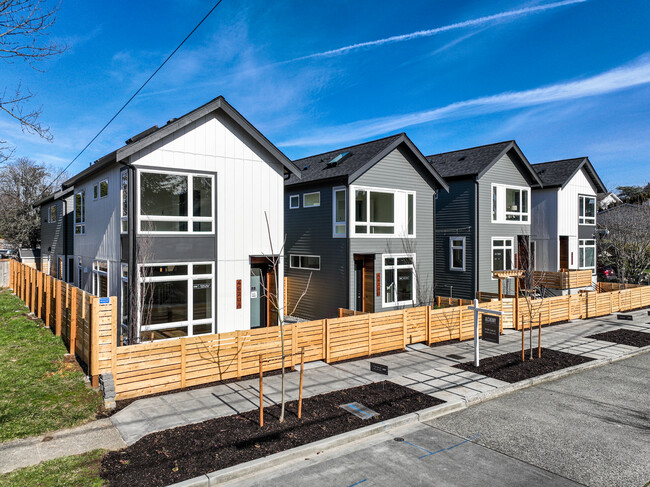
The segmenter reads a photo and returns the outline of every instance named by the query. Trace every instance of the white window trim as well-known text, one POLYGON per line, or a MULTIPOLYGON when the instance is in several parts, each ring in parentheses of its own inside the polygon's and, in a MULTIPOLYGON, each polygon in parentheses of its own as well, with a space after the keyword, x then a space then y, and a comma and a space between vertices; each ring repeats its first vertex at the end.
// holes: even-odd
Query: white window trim
POLYGON ((128 198, 129 176, 128 170, 124 169, 120 171, 120 199, 119 203, 120 207, 120 233, 124 234, 128 233, 128 198), (127 194, 126 196, 127 200, 127 215, 123 214, 124 185, 123 184, 124 177, 126 174, 127 194), (123 226, 123 222, 127 222, 127 230, 124 230, 123 226))
POLYGON ((332 189, 332 234, 333 238, 346 238, 347 234, 348 196, 347 188, 344 186, 337 186, 332 189), (336 222, 336 194, 341 191, 345 192, 344 193, 345 204, 344 215, 344 222, 336 222), (342 225, 345 227, 345 231, 341 234, 336 234, 336 227, 342 225))
POLYGON ((589 225, 591 226, 596 225, 596 221, 597 205, 596 197, 592 195, 581 194, 578 196, 579 200, 579 225, 589 225), (590 199, 594 200, 594 217, 586 217, 586 199, 590 199), (593 220, 593 222, 587 222, 587 220, 593 220))
POLYGON ((140 169, 137 172, 137 206, 139 209, 137 217, 137 226, 136 233, 143 235, 149 234, 154 235, 186 235, 190 234, 203 235, 214 235, 216 230, 215 225, 215 192, 216 190, 214 174, 210 174, 178 171, 140 169), (170 174, 184 176, 188 177, 188 216, 166 216, 142 215, 141 196, 142 187, 141 182, 141 173, 170 174), (197 217, 193 216, 193 200, 189 201, 193 196, 193 177, 198 177, 211 178, 212 182, 211 209, 211 217, 197 217), (142 231, 142 221, 157 221, 188 222, 188 231, 142 231), (212 230, 209 232, 195 232, 193 229, 193 222, 212 222, 212 230))
POLYGON ((295 269, 307 270, 312 271, 321 270, 321 256, 317 255, 297 254, 290 254, 289 256, 289 260, 290 268, 295 269), (310 257, 317 258, 318 260, 318 268, 295 266, 292 265, 292 257, 310 257))
POLYGON ((57 219, 57 215, 58 211, 57 206, 58 205, 54 204, 48 207, 48 223, 56 223, 57 219), (55 213, 55 217, 53 221, 52 218, 52 209, 54 209, 55 213))
MULTIPOLYGON (((187 281, 188 285, 188 320, 173 322, 154 325, 142 326, 140 322, 140 310, 138 310, 138 337, 143 332, 161 330, 187 326, 188 330, 187 337, 207 335, 216 333, 216 319, 217 307, 215 299, 215 268, 216 264, 213 260, 212 261, 173 262, 142 264, 138 264, 138 284, 137 288, 138 296, 138 303, 140 303, 139 297, 142 282, 156 282, 187 281), (212 318, 193 320, 194 311, 193 302, 193 284, 194 280, 205 280, 210 278, 212 282, 211 290, 212 308, 212 318), (184 275, 166 276, 155 276, 143 277, 140 272, 143 266, 153 267, 178 266, 183 265, 188 266, 188 273, 184 275), (194 335, 193 325, 201 325, 203 324, 211 324, 212 328, 211 333, 206 334, 194 335), (194 265, 206 265, 208 264, 212 265, 212 272, 208 274, 193 274, 192 269, 194 265)), ((165 339, 160 339, 155 341, 177 340, 180 337, 172 337, 165 339)))
POLYGON ((108 197, 109 182, 108 178, 104 178, 93 185, 93 200, 97 200, 102 199, 108 197), (103 196, 101 196, 101 185, 102 183, 106 183, 107 189, 107 194, 103 196), (97 196, 95 196, 95 191, 97 194, 97 196))
POLYGON ((77 279, 76 286, 82 289, 83 266, 81 257, 77 257, 77 279))
POLYGON ((449 267, 450 271, 455 271, 464 272, 466 267, 466 236, 459 236, 453 237, 453 236, 449 238, 449 267), (462 267, 453 267, 453 251, 458 249, 462 249, 462 267), (453 243, 454 240, 462 240, 462 246, 454 246, 453 243))
MULTIPOLYGON (((494 241, 499 240, 510 241, 512 245, 510 246, 511 252, 511 261, 510 265, 511 269, 514 269, 514 259, 515 255, 514 246, 514 237, 491 237, 491 250, 490 254, 491 268, 492 273, 495 271, 494 266, 494 241)), ((503 248, 504 250, 508 248, 508 246, 498 247, 499 248, 503 248)), ((492 277, 493 281, 496 278, 492 277)), ((504 260, 505 258, 505 251, 504 253, 504 260)))
POLYGON ((597 263, 596 244, 596 240, 592 238, 593 239, 578 239, 578 268, 581 270, 591 270, 594 275, 596 272, 597 263), (581 257, 580 253, 581 249, 592 248, 594 249, 594 266, 581 266, 580 257, 581 257), (594 241, 593 245, 587 245, 582 243, 588 241, 594 241))
POLYGON ((489 198, 490 196, 491 208, 491 219, 492 223, 506 224, 527 225, 531 225, 531 214, 532 192, 530 187, 496 183, 492 183, 489 198), (506 190, 508 189, 523 191, 527 191, 527 207, 528 211, 526 213, 520 212, 507 212, 505 209, 506 190), (496 221, 494 218, 494 200, 493 196, 495 186, 497 189, 497 196, 496 221), (508 214, 520 216, 520 220, 507 220, 506 217, 508 214), (523 216, 527 216, 526 222, 521 219, 523 216))
POLYGON ((75 224, 74 231, 74 236, 81 235, 86 235, 85 220, 85 207, 86 205, 85 190, 83 189, 75 193, 73 202, 74 220, 75 224), (77 195, 81 195, 81 206, 82 220, 78 221, 77 220, 76 203, 77 195), (82 231, 76 232, 78 227, 82 231))
POLYGON ((371 226, 375 226, 394 227, 394 233, 388 234, 356 233, 356 223, 355 207, 356 203, 348 205, 348 218, 350 233, 350 237, 365 238, 393 238, 397 237, 402 238, 416 238, 417 234, 417 193, 414 191, 408 191, 391 188, 360 186, 355 185, 349 187, 349 201, 356 202, 356 191, 360 190, 368 192, 391 193, 394 195, 394 206, 393 210, 394 218, 394 223, 374 222, 370 222, 370 205, 366 204, 367 222, 359 222, 359 225, 365 225, 369 231, 371 226), (408 195, 413 194, 414 215, 413 228, 413 234, 408 234, 408 195), (404 195, 404 212, 403 221, 399 221, 397 209, 397 194, 404 195))
POLYGON ((416 280, 415 276, 416 264, 416 254, 411 254, 403 253, 401 254, 382 254, 381 259, 382 257, 381 286, 381 291, 382 307, 395 307, 400 306, 413 305, 416 297, 415 292, 416 280), (391 269, 395 270, 395 278, 397 275, 397 269, 412 268, 412 292, 411 299, 402 301, 386 302, 386 298, 385 273, 386 269, 391 269), (410 258, 412 263, 407 265, 397 265, 397 258, 410 258), (385 264, 385 258, 395 258, 395 264, 387 266, 385 264))
POLYGON ((98 297, 97 280, 97 276, 105 276, 107 281, 107 295, 110 296, 110 283, 109 281, 110 263, 107 259, 94 259, 92 266, 92 276, 93 274, 92 283, 92 294, 98 297), (97 262, 102 262, 106 264, 106 271, 99 270, 97 266, 97 262))
POLYGON ((289 209, 296 209, 300 208, 300 196, 299 194, 289 195, 289 209), (293 206, 292 201, 295 197, 297 200, 297 205, 293 206))
POLYGON ((320 195, 320 191, 315 191, 317 192, 304 193, 303 196, 303 208, 312 208, 319 207, 320 205, 321 200, 320 195), (307 205, 305 201, 306 197, 310 195, 315 195, 313 194, 318 194, 319 196, 319 201, 317 205, 307 205))

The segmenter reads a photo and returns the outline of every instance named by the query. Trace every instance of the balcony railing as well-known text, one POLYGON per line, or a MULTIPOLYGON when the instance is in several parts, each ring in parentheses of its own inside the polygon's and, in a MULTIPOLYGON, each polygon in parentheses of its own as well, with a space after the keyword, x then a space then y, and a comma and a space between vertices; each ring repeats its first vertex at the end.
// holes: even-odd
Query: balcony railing
POLYGON ((567 289, 587 287, 592 286, 592 270, 567 270, 565 271, 554 272, 546 271, 534 271, 534 280, 536 285, 540 285, 552 289, 567 289))

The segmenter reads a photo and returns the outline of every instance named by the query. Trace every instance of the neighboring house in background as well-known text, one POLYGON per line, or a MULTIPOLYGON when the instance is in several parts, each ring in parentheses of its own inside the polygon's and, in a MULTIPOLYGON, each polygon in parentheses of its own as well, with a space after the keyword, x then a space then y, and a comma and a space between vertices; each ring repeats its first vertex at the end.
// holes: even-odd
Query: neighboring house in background
MULTIPOLYGON (((449 193, 440 192, 436 204, 436 254, 435 287, 436 295, 472 299, 480 292, 497 293, 498 287, 497 280, 493 278, 492 271, 526 268, 531 228, 531 185, 542 185, 533 168, 514 141, 506 141, 477 147, 428 156, 428 160, 449 185, 449 193)), ((507 279, 504 291, 514 293, 513 279, 507 279)))
POLYGON ((346 308, 367 312, 380 312, 430 302, 433 297, 434 251, 434 212, 436 191, 449 189, 446 183, 430 165, 404 133, 294 161, 302 172, 302 178, 291 175, 285 183, 285 227, 287 234, 285 249, 285 274, 288 278, 287 312, 291 312, 306 289, 294 314, 300 318, 315 319, 336 317, 338 308, 346 308))
POLYGON ((598 210, 604 210, 616 205, 621 204, 622 200, 614 193, 610 191, 606 193, 598 193, 597 197, 598 210))
POLYGON ((134 339, 160 339, 248 329, 277 323, 264 291, 277 292, 281 304, 283 299, 283 268, 280 264, 277 287, 270 264, 271 239, 276 250, 281 248, 284 231, 283 195, 285 176, 299 177, 300 171, 221 96, 161 127, 155 126, 129 139, 124 146, 101 158, 85 170, 63 183, 63 188, 74 188, 74 283, 97 296, 118 296, 123 336, 128 337, 129 324, 134 339), (140 305, 150 317, 142 323, 140 305), (270 228, 267 232, 266 212, 270 228))
POLYGON ((40 207, 41 229, 41 271, 45 273, 68 282, 74 282, 74 269, 73 202, 73 188, 58 191, 38 201, 33 207, 40 207))
MULTIPOLYGON (((595 282, 596 264, 596 228, 597 194, 608 192, 587 157, 539 163, 533 165, 542 183, 542 187, 534 187, 533 192, 533 216, 532 214, 535 270, 540 271, 555 272, 567 270, 586 269, 591 270, 595 282)), ((561 289, 562 293, 576 292, 587 283, 576 281, 576 288, 561 289)))
POLYGON ((18 260, 27 266, 35 269, 40 270, 41 264, 41 253, 40 249, 20 248, 18 251, 18 260))

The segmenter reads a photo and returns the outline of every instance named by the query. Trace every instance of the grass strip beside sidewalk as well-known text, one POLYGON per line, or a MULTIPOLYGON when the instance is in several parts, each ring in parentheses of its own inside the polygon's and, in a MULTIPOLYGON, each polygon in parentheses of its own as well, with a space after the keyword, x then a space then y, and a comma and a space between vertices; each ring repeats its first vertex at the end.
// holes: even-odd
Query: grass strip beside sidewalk
POLYGON ((51 431, 73 427, 94 419, 101 405, 100 395, 85 384, 84 375, 76 361, 63 359, 67 351, 60 337, 54 336, 51 331, 45 328, 41 320, 31 317, 23 302, 8 290, 2 290, 0 294, 0 442, 38 435, 51 431))
POLYGON ((105 485, 104 481, 99 477, 101 456, 106 452, 102 450, 96 450, 83 454, 64 457, 43 462, 38 465, 23 468, 0 476, 0 487, 29 486, 54 487, 101 487, 105 485))

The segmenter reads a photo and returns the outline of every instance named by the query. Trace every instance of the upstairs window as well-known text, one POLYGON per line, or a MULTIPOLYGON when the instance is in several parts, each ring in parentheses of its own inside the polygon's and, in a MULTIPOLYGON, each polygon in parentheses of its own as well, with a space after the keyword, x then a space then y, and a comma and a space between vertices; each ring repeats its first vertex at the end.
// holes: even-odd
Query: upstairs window
POLYGON ((108 196, 108 179, 105 179, 97 183, 93 186, 93 199, 97 200, 108 196))
POLYGON ((522 187, 513 187, 504 185, 494 184, 492 187, 492 221, 498 223, 516 223, 521 222, 528 223, 530 219, 529 211, 530 203, 530 189, 522 187))
POLYGON ((450 237, 450 270, 457 271, 465 271, 465 237, 450 237))
POLYGON ((333 237, 346 237, 346 225, 347 203, 347 192, 345 187, 333 188, 333 237))
POLYGON ((57 219, 57 209, 56 205, 53 205, 49 207, 48 216, 48 223, 56 223, 57 219))
POLYGON ((120 174, 121 178, 120 198, 121 200, 120 206, 121 222, 121 233, 128 233, 128 170, 122 170, 120 174))
POLYGON ((320 192, 313 192, 311 193, 307 193, 303 195, 303 207, 306 208, 312 207, 316 207, 320 206, 320 192))
POLYGON ((214 213, 213 182, 213 176, 207 175, 191 175, 184 174, 141 171, 140 176, 140 231, 147 233, 213 233, 214 213))
POLYGON ((75 194, 75 235, 84 235, 85 233, 85 192, 86 191, 82 190, 75 194))
POLYGON ((415 236, 415 222, 416 218, 415 211, 416 204, 415 193, 396 190, 352 187, 350 192, 354 191, 354 221, 350 224, 353 231, 353 236, 404 237, 410 237, 415 236))
POLYGON ((595 225, 596 221, 596 198, 589 196, 584 196, 580 195, 579 198, 579 224, 584 225, 595 225))

